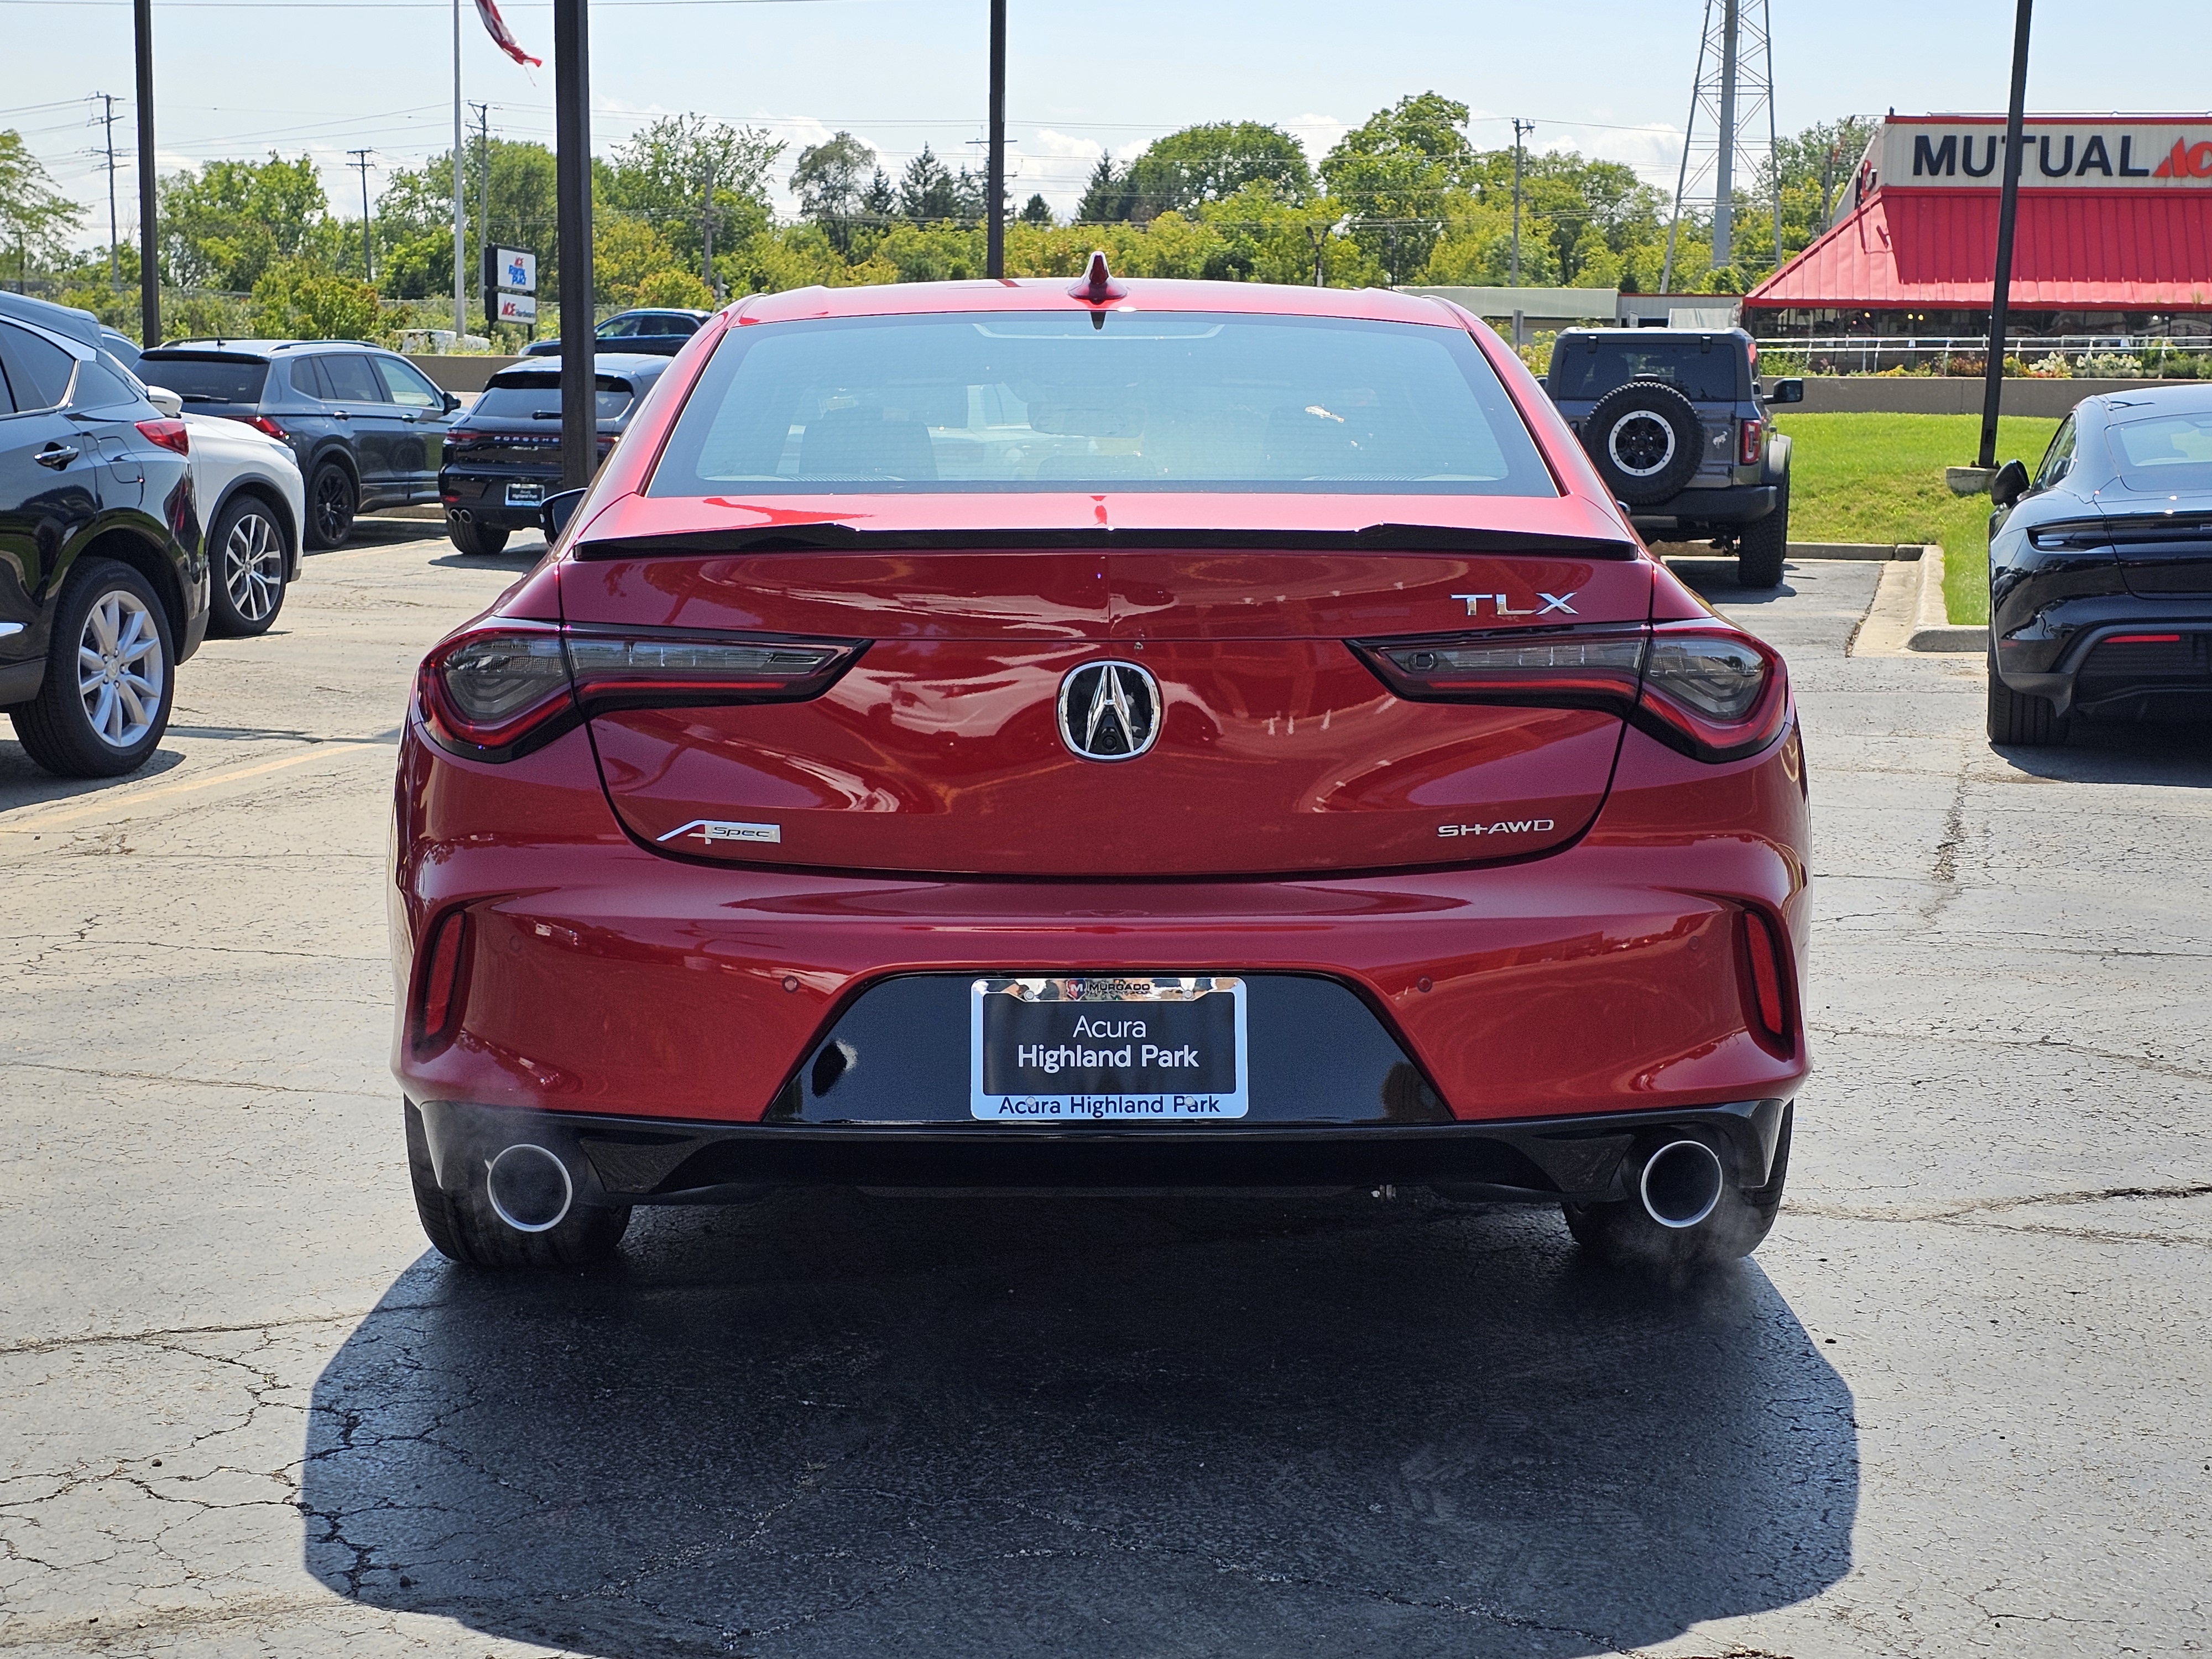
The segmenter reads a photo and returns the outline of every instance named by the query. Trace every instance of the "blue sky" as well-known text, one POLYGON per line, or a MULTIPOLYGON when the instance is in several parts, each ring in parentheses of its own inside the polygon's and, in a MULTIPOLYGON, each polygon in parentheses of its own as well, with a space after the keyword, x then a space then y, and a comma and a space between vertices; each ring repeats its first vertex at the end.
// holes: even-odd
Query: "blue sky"
MULTIPOLYGON (((1158 134, 1198 120, 1253 118, 1295 131, 1317 158, 1344 128, 1406 93, 1434 88, 1471 106, 1477 143, 1503 146, 1516 113, 1537 122, 1534 144, 1608 155, 1671 185, 1696 53, 1700 0, 1587 0, 1571 5, 1486 5, 1462 0, 1272 0, 1267 6, 1120 0, 1106 5, 1011 0, 1009 114, 1018 191, 1041 190, 1065 211, 1100 153, 1133 153, 1158 134)), ((976 156, 985 106, 985 0, 594 0, 594 147, 604 151, 658 112, 690 110, 769 130, 797 149, 842 127, 875 144, 893 172, 926 143, 949 159, 976 156)), ((358 214, 359 186, 344 152, 373 145, 380 171, 414 163, 451 143, 451 20, 445 0, 155 0, 157 132, 162 171, 222 155, 313 155, 338 211, 358 214)), ((1772 0, 1778 118, 1784 131, 1845 113, 2002 108, 2013 6, 2002 0, 1772 0)), ((88 204, 82 243, 104 241, 106 193, 88 94, 132 90, 130 0, 0 0, 0 126, 18 128, 64 189, 88 204)), ((2029 100, 2035 109, 2186 110, 2203 104, 2202 54, 2147 49, 2174 35, 2172 0, 2046 1, 2039 9, 2029 100)), ((493 48, 464 0, 464 95, 490 101, 495 133, 551 139, 550 3, 509 0, 501 8, 521 41, 550 65, 526 72, 493 48)), ((127 236, 136 184, 127 170, 120 182, 127 236)), ((133 148, 126 104, 118 148, 133 148)))

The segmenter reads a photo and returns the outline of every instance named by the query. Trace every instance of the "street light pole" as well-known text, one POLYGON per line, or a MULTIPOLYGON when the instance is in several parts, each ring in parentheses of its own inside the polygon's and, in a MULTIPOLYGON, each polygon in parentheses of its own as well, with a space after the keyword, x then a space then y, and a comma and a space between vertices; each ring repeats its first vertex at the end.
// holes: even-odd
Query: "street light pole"
POLYGON ((2025 92, 2029 46, 2032 0, 2018 0, 2006 137, 2006 154, 2000 206, 1996 266, 1994 271, 1983 417, 1977 464, 1982 469, 1994 468, 2003 375, 2019 181, 2022 161, 2025 92))
POLYGON ((142 345, 149 349, 161 341, 156 229, 156 189, 154 114, 153 53, 151 0, 134 0, 137 108, 136 112, 139 179, 142 345))
POLYGON ((1006 0, 990 0, 989 79, 987 179, 987 276, 996 280, 1005 276, 1006 110, 1006 0))
POLYGON ((561 353, 562 455, 563 486, 570 489, 588 486, 597 468, 594 341, 595 311, 591 190, 587 0, 555 0, 556 202, 561 353))

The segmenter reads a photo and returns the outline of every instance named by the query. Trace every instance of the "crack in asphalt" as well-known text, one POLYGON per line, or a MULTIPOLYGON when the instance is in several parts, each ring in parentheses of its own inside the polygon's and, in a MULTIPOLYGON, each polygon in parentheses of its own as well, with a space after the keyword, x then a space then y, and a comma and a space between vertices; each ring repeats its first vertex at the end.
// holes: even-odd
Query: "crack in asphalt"
POLYGON ((240 1079, 217 1079, 106 1068, 78 1067, 38 1060, 19 1060, 8 1062, 13 1071, 43 1071, 76 1076, 95 1077, 118 1081, 142 1081, 182 1087, 195 1087, 320 1097, 332 1096, 380 1100, 386 1098, 385 1091, 347 1089, 337 1085, 312 1089, 240 1079))

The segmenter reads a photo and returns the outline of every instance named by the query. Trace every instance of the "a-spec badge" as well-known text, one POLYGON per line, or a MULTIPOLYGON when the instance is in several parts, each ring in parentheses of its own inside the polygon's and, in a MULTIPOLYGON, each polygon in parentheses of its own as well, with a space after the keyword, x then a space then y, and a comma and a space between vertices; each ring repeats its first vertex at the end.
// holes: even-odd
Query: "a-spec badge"
POLYGON ((728 842, 762 843, 781 843, 781 828, 778 824, 709 820, 694 820, 657 838, 661 844, 688 836, 696 836, 708 843, 728 842))
POLYGON ((1570 615, 1578 614, 1570 602, 1577 595, 1573 591, 1562 596, 1540 592, 1535 595, 1543 603, 1537 607, 1515 608, 1510 605, 1508 595, 1504 593, 1455 593, 1449 596, 1464 602, 1468 617, 1482 615, 1481 606, 1486 602, 1492 605, 1495 615, 1501 617, 1540 616, 1557 611, 1570 615))

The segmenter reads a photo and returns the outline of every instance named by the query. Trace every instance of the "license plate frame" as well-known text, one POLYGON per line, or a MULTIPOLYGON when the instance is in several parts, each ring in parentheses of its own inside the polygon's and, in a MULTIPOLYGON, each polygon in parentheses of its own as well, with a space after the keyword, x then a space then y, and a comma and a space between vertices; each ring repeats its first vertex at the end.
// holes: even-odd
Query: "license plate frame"
POLYGON ((1240 975, 1156 974, 1103 975, 1018 974, 975 978, 969 987, 970 1118, 995 1123, 1067 1126, 1235 1121, 1249 1112, 1249 984, 1240 975), (1194 1073, 1190 1088, 1141 1086, 1177 1081, 1183 1070, 1194 1073), (1104 1063, 1085 1061, 1091 1053, 1106 1055, 1104 1063), (1054 1088, 1064 1076, 1073 1087, 1054 1088))
POLYGON ((542 506, 545 486, 541 483, 510 483, 505 485, 504 502, 505 506, 537 507, 542 506))

